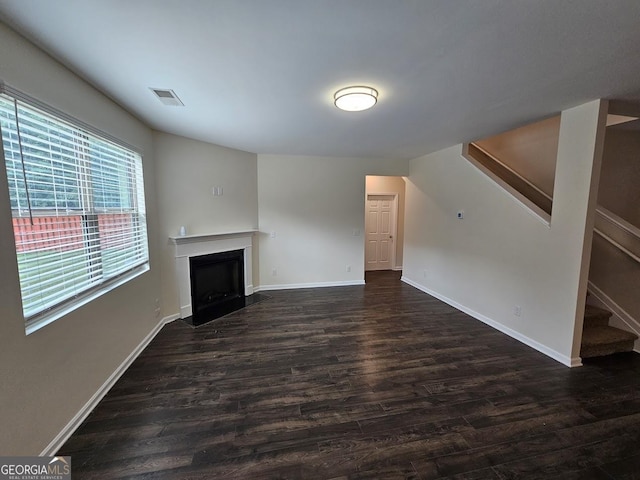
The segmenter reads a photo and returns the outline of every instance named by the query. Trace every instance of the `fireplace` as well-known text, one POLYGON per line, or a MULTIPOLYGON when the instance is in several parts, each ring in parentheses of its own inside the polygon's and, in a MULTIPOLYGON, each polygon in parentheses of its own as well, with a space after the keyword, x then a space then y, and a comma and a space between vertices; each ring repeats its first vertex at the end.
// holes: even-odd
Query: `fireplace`
POLYGON ((191 323, 196 326, 228 314, 245 306, 244 277, 244 255, 243 250, 230 251, 199 256, 190 257, 191 302, 192 308, 191 323))
MULTIPOLYGON (((229 313, 226 309, 231 306, 235 307, 231 301, 228 306, 218 312, 212 311, 197 312, 193 305, 192 288, 192 264, 191 259, 207 258, 211 255, 224 254, 241 251, 239 282, 243 282, 239 294, 244 297, 244 304, 240 308, 255 302, 258 294, 254 293, 252 276, 252 240, 255 230, 191 235, 170 237, 170 241, 175 247, 176 284, 179 304, 179 313, 173 318, 180 318, 190 323, 197 325, 229 313)), ((236 305, 242 303, 236 299, 236 305)))

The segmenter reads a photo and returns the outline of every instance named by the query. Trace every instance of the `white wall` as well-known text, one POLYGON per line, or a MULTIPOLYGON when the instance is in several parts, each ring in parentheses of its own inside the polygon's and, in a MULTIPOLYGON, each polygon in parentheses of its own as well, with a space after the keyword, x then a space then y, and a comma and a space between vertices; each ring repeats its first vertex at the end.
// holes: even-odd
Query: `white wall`
POLYGON ((408 162, 403 160, 264 155, 258 155, 258 183, 260 267, 259 276, 261 289, 295 287, 293 286, 364 283, 364 221, 365 179, 366 175, 402 176, 408 174, 408 162), (271 232, 275 232, 275 238, 271 238, 271 232), (351 266, 351 271, 347 272, 347 265, 351 266))
POLYGON ((562 113, 551 226, 547 226, 504 192, 492 181, 461 156, 461 146, 456 146, 411 161, 407 193, 403 279, 422 288, 566 364, 577 363, 586 288, 595 195, 593 182, 597 182, 606 110, 599 102, 593 102, 562 113), (456 210, 464 210, 464 220, 456 219, 456 210), (515 305, 521 306, 521 316, 514 315, 515 305))
POLYGON ((160 287, 158 229, 156 203, 154 161, 151 131, 114 103, 34 46, 0 23, 0 80, 29 94, 141 149, 144 156, 143 162, 152 270, 26 337, 22 314, 10 208, 3 160, 0 175, 0 264, 2 278, 0 293, 1 316, 0 329, 0 451, 2 455, 39 455, 136 347, 159 323, 154 314, 155 303, 160 287))
POLYGON ((396 222, 397 224, 397 235, 395 239, 395 264, 393 267, 401 270, 403 261, 404 231, 405 203, 405 192, 406 188, 404 178, 395 176, 374 176, 370 175, 366 177, 366 194, 397 194, 398 209, 396 222))
POLYGON ((163 250, 162 260, 162 286, 163 310, 166 315, 179 313, 179 305, 175 266, 174 247, 168 243, 168 237, 178 235, 179 226, 185 225, 188 234, 217 233, 258 229, 257 182, 257 154, 227 148, 166 133, 154 132, 154 146, 156 154, 158 199, 163 250), (223 196, 213 196, 212 186, 222 186, 223 196))

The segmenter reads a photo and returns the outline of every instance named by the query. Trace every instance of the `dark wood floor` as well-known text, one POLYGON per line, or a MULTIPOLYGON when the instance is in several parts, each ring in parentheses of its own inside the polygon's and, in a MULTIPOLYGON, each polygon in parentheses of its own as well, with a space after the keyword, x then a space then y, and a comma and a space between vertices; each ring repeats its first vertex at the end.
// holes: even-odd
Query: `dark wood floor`
POLYGON ((368 274, 366 286, 270 292, 270 299, 196 329, 178 321, 166 326, 58 453, 72 456, 73 479, 399 479, 640 479, 640 354, 628 354, 592 361, 582 368, 570 369, 401 282, 396 272, 368 274))

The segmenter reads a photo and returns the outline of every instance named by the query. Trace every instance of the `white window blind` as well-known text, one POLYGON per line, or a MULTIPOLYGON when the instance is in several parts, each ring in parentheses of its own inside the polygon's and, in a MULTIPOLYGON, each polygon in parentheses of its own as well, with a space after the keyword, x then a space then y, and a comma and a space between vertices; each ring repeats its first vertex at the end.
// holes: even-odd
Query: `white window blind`
POLYGON ((63 114, 27 98, 0 84, 0 123, 12 213, 24 316, 28 324, 63 307, 67 308, 85 296, 106 288, 138 269, 148 268, 148 246, 141 156, 136 152, 91 129, 63 114))

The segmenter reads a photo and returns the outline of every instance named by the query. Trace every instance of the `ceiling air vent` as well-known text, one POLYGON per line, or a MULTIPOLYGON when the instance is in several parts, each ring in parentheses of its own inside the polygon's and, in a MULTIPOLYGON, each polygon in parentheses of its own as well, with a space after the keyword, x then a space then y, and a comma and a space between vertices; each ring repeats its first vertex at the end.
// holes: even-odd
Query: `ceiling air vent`
POLYGON ((184 106, 183 102, 180 100, 173 90, 169 89, 161 89, 151 88, 151 90, 155 95, 164 105, 173 106, 184 106))

